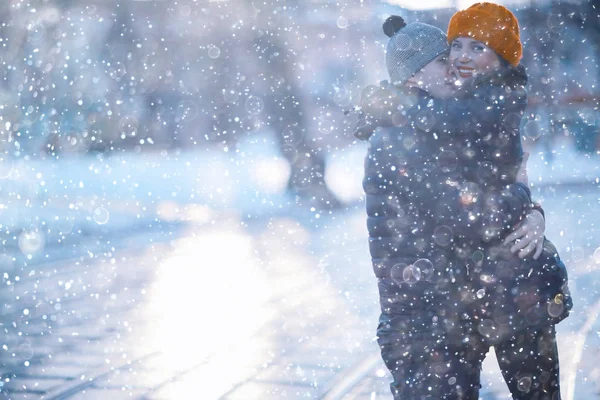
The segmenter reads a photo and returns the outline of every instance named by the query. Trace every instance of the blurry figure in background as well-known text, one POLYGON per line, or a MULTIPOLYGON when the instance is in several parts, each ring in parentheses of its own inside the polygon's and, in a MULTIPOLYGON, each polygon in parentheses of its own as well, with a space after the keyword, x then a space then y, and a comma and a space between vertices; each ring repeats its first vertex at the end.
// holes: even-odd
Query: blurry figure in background
POLYGON ((450 55, 464 85, 448 100, 434 99, 446 96, 448 87, 444 85, 445 68, 440 68, 448 48, 447 37, 437 27, 416 23, 406 25, 400 17, 391 17, 384 25, 384 31, 390 38, 386 58, 392 84, 404 86, 399 90, 391 86, 371 90, 372 99, 366 102, 377 115, 366 115, 356 131, 357 138, 369 138, 369 153, 366 160, 364 186, 366 193, 371 256, 378 281, 382 314, 377 332, 383 358, 394 378, 391 388, 395 398, 477 399, 480 386, 480 367, 490 345, 495 345, 504 377, 515 399, 535 398, 543 393, 558 394, 558 360, 553 325, 566 317, 572 305, 566 284, 566 270, 551 243, 542 241, 544 226, 540 211, 532 211, 518 127, 526 102, 524 71, 515 68, 521 58, 511 50, 520 49, 517 24, 505 26, 515 17, 505 8, 490 4, 454 16, 449 31, 453 39, 459 38, 450 55), (488 46, 476 40, 465 42, 462 29, 478 32, 477 25, 487 30, 480 35, 471 35, 497 47, 505 62, 488 46), (482 57, 470 58, 455 55, 460 44, 482 57), (535 250, 538 261, 521 259, 535 250), (520 242, 509 249, 502 245, 518 238, 520 242), (491 43, 486 39, 495 36, 500 41, 491 43), (517 174, 521 174, 523 183, 515 181, 517 174), (372 135, 376 126, 385 126, 372 135))
POLYGON ((237 141, 244 136, 264 130, 272 132, 276 146, 290 164, 290 174, 286 189, 299 206, 333 210, 343 205, 327 186, 325 180, 325 152, 310 134, 309 117, 311 110, 307 107, 293 70, 295 56, 291 47, 280 44, 282 39, 266 30, 247 31, 242 42, 238 44, 231 42, 221 50, 222 55, 214 61, 219 61, 220 74, 215 79, 216 87, 222 87, 224 100, 213 99, 212 115, 212 137, 223 143, 229 148, 235 148, 237 141), (231 63, 230 59, 240 60, 236 63, 231 63))
POLYGON ((254 51, 258 56, 261 68, 256 80, 267 82, 262 85, 258 84, 254 87, 255 91, 264 101, 264 124, 274 132, 277 139, 277 145, 290 164, 291 169, 287 188, 289 193, 295 196, 297 204, 304 206, 314 206, 318 209, 335 209, 343 206, 340 201, 327 186, 325 180, 325 161, 324 152, 307 133, 309 127, 307 123, 308 111, 303 105, 300 88, 296 84, 291 68, 289 51, 280 44, 277 38, 264 33, 253 40, 254 51))

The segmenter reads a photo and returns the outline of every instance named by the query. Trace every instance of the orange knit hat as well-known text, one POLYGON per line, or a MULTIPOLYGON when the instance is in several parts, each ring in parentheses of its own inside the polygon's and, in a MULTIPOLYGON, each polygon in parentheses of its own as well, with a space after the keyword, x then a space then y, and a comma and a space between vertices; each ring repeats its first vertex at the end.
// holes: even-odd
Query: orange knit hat
POLYGON ((500 56, 514 66, 518 65, 522 56, 522 45, 520 39, 518 22, 514 14, 505 7, 494 3, 483 2, 475 4, 465 10, 456 12, 451 18, 449 23, 447 36, 450 43, 457 37, 469 37, 479 41, 491 48, 500 56))

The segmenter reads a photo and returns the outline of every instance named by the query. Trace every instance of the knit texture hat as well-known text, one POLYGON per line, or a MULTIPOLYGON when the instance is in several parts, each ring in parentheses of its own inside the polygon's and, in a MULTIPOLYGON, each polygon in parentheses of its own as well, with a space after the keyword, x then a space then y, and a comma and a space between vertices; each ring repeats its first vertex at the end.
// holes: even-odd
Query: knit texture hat
POLYGON ((450 20, 448 28, 448 41, 450 42, 458 37, 469 37, 484 43, 512 65, 517 67, 522 57, 522 45, 520 40, 519 27, 518 22, 514 14, 505 7, 494 3, 483 2, 475 4, 465 10, 456 12, 450 20))
POLYGON ((413 75, 439 55, 449 50, 448 40, 443 31, 436 27, 426 24, 417 22, 406 24, 402 18, 398 16, 391 16, 383 23, 383 31, 390 39, 387 46, 386 53, 386 62, 387 68, 390 78, 392 84, 402 84, 413 75))

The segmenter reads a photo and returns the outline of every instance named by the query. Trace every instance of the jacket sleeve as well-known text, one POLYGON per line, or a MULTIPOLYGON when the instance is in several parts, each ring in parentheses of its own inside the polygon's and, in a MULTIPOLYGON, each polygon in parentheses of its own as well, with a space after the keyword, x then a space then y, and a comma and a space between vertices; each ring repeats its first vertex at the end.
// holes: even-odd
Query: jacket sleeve
MULTIPOLYGON (((507 177, 507 183, 513 181, 523 157, 523 151, 520 133, 520 124, 527 105, 527 95, 523 86, 519 85, 512 87, 495 84, 488 84, 472 88, 472 92, 459 97, 447 99, 429 99, 427 104, 420 106, 433 116, 432 121, 428 129, 440 135, 454 135, 478 142, 477 146, 486 149, 485 153, 490 157, 489 161, 493 162, 501 169, 501 173, 507 177)), ((418 119, 422 112, 416 114, 412 119, 418 119)), ((414 125, 419 128, 419 124, 414 125)))
POLYGON ((461 89, 457 93, 455 97, 444 99, 429 99, 432 106, 439 116, 438 124, 444 128, 453 131, 466 129, 489 133, 487 129, 495 127, 509 128, 518 130, 520 121, 527 106, 527 93, 525 88, 527 77, 524 69, 519 66, 501 72, 482 75, 469 82, 461 89))
POLYGON ((405 197, 423 211, 430 213, 437 225, 445 225, 451 228, 456 236, 469 240, 482 240, 487 241, 504 236, 510 232, 514 227, 531 209, 531 197, 529 188, 521 183, 514 183, 498 189, 491 189, 441 173, 434 168, 412 168, 404 168, 397 179, 405 197))
MULTIPOLYGON (((425 98, 409 114, 412 127, 428 132, 433 132, 439 137, 471 141, 474 149, 483 148, 484 156, 498 168, 498 181, 484 179, 473 173, 466 179, 465 171, 453 178, 448 175, 446 179, 434 167, 420 171, 416 168, 411 174, 432 189, 426 196, 420 196, 415 185, 404 185, 408 195, 419 197, 418 202, 435 202, 435 218, 438 223, 452 227, 456 234, 472 239, 475 234, 487 240, 508 233, 520 219, 532 209, 530 190, 527 186, 516 182, 514 178, 523 158, 519 129, 522 116, 527 105, 526 91, 522 85, 506 86, 497 82, 493 83, 488 82, 469 89, 468 94, 460 97, 448 99, 425 98)), ((433 204, 425 206, 432 209, 433 204)))
POLYGON ((365 175, 365 190, 374 187, 396 193, 404 199, 405 203, 412 205, 431 217, 437 225, 445 225, 451 228, 455 234, 470 240, 490 240, 508 233, 514 226, 531 208, 530 191, 525 185, 518 183, 509 185, 505 188, 491 190, 479 187, 473 183, 461 181, 460 176, 443 173, 437 168, 435 160, 415 160, 412 153, 405 146, 400 136, 396 131, 400 128, 380 128, 369 141, 369 154, 367 158, 367 165, 377 159, 377 169, 365 175))

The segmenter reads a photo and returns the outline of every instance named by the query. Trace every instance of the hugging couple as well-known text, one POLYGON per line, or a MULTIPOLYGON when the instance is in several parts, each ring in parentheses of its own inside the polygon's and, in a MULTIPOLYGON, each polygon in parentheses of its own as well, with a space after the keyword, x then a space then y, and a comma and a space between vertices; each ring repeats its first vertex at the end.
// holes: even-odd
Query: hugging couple
POLYGON ((519 128, 527 105, 527 76, 520 62, 522 54, 518 22, 508 8, 492 3, 479 3, 452 15, 446 34, 434 26, 416 22, 407 24, 401 17, 391 16, 382 26, 389 39, 385 58, 390 80, 363 92, 361 115, 354 136, 369 142, 363 185, 365 191, 370 254, 379 289, 381 312, 377 333, 382 358, 394 378, 390 386, 395 399, 479 399, 481 365, 489 349, 493 345, 503 377, 514 399, 560 400, 559 362, 554 326, 568 316, 572 306, 566 269, 553 245, 544 237, 545 223, 543 210, 531 200, 519 128))

